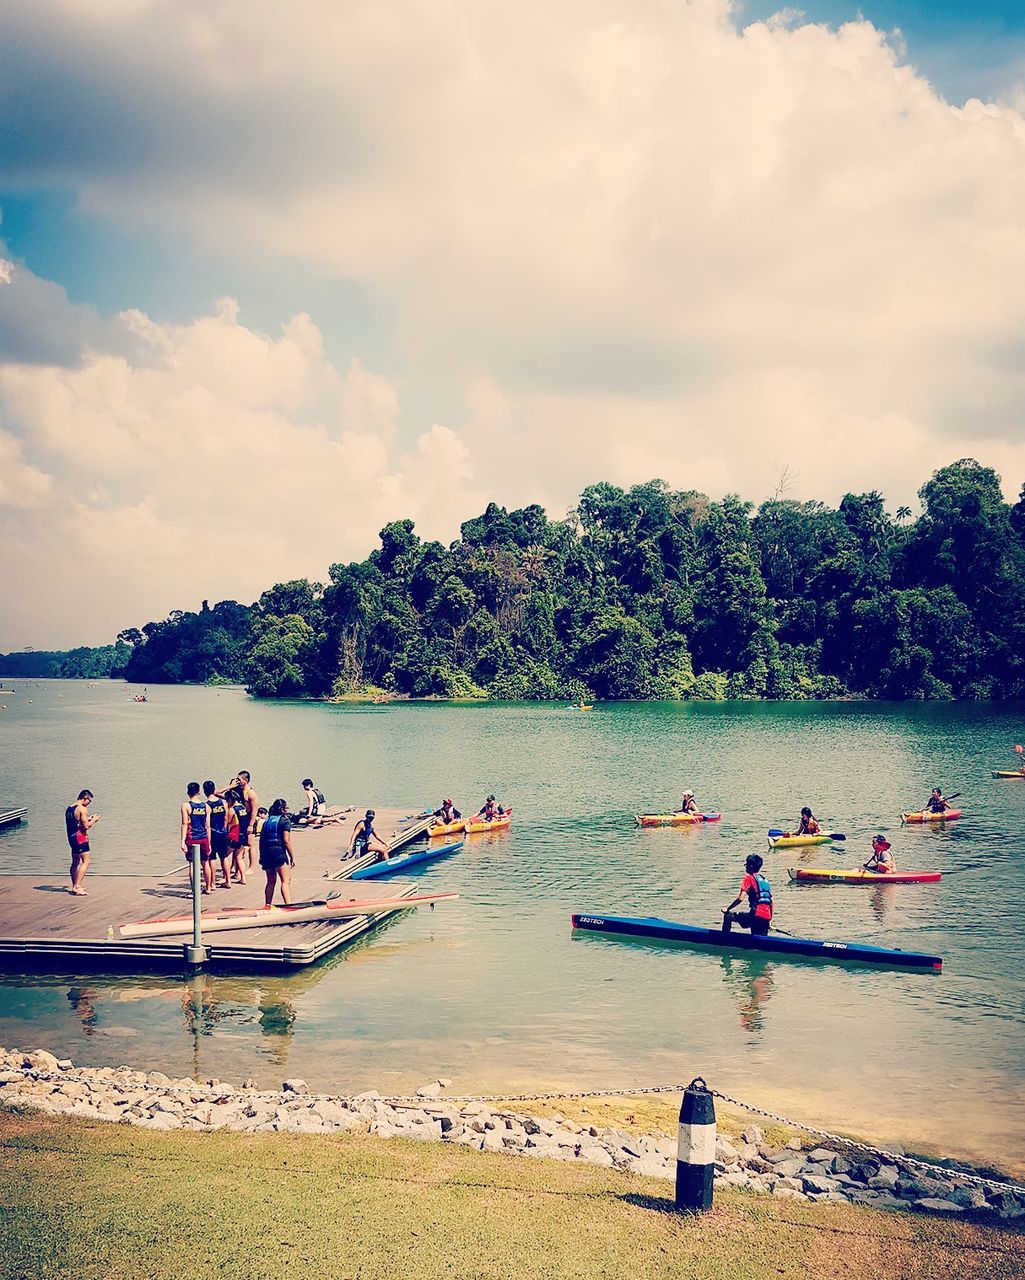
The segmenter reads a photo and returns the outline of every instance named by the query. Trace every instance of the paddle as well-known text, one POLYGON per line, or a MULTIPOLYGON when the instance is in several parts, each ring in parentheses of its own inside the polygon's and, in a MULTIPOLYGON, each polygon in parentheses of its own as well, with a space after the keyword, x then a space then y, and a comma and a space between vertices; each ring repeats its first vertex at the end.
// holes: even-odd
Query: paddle
MULTIPOLYGON (((829 840, 841 842, 845 841, 847 837, 844 833, 837 832, 833 833, 818 833, 826 836, 829 840)), ((780 829, 770 829, 767 834, 770 839, 773 839, 794 834, 780 829)))

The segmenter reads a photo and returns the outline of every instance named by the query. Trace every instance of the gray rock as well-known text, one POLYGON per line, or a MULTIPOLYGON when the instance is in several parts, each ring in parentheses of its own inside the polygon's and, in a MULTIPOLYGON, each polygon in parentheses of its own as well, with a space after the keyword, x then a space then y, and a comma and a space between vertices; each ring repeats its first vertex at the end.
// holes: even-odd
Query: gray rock
POLYGON ((635 1161, 630 1165, 631 1171, 641 1176, 664 1178, 675 1177, 675 1168, 670 1169, 661 1161, 650 1157, 646 1157, 635 1161))
POLYGON ((805 1174, 802 1179, 804 1189, 810 1193, 813 1192, 822 1194, 838 1190, 839 1185, 830 1177, 805 1174))
POLYGON ((989 1209, 989 1204, 985 1192, 981 1186, 970 1184, 962 1184, 955 1187, 951 1192, 949 1198, 955 1203, 966 1209, 976 1211, 989 1209))
POLYGON ((852 1167, 851 1162, 841 1154, 836 1154, 828 1165, 833 1174, 850 1174, 852 1167))
POLYGON ((784 1178, 794 1178, 798 1176, 804 1168, 804 1161, 795 1157, 790 1152, 791 1158, 777 1161, 773 1166, 775 1173, 784 1178))
POLYGON ((716 1160, 726 1165, 730 1165, 736 1163, 739 1159, 739 1153, 736 1147, 728 1140, 720 1135, 716 1135, 715 1154, 716 1160))
POLYGON ((138 1119, 136 1122, 139 1126, 157 1130, 169 1130, 183 1127, 179 1115, 167 1112, 159 1112, 146 1119, 138 1119))
POLYGON ((157 1114, 168 1114, 177 1116, 182 1112, 182 1105, 178 1102, 170 1098, 161 1097, 156 1099, 151 1108, 152 1113, 157 1114))
POLYGON ((747 1143, 756 1147, 764 1143, 764 1132, 758 1125, 752 1124, 745 1129, 740 1135, 741 1141, 747 1143))
POLYGON ((805 1155, 805 1160, 812 1163, 822 1163, 831 1162, 837 1153, 832 1150, 822 1147, 816 1147, 805 1155))
POLYGON ((62 1059, 57 1061, 57 1066, 59 1070, 65 1071, 73 1069, 73 1062, 69 1059, 62 1059))
POLYGON ((896 1187, 899 1180, 899 1171, 894 1165, 883 1165, 878 1167, 877 1172, 867 1179, 867 1185, 871 1188, 891 1191, 896 1187))
POLYGON ((879 1209, 895 1211, 906 1211, 909 1207, 907 1202, 885 1193, 880 1193, 875 1196, 871 1202, 872 1206, 879 1209))
POLYGON ((282 1083, 282 1091, 288 1093, 293 1093, 298 1095, 309 1093, 309 1087, 306 1081, 298 1078, 286 1080, 282 1083))
POLYGON ((435 1099, 440 1097, 442 1092, 442 1087, 440 1083, 436 1081, 422 1086, 415 1089, 415 1096, 427 1099, 435 1099))
POLYGON ((254 1078, 249 1077, 243 1080, 241 1087, 244 1090, 255 1090, 259 1088, 258 1081, 254 1078))
POLYGON ((25 1068, 46 1073, 56 1073, 59 1069, 59 1062, 54 1054, 38 1049, 23 1055, 21 1065, 25 1068))
POLYGON ((353 1101, 359 1103, 376 1101, 380 1100, 382 1096, 378 1090, 369 1090, 361 1093, 354 1096, 353 1101))
POLYGON ((987 1197, 988 1201, 1001 1220, 1013 1220, 1025 1215, 1025 1200, 1012 1192, 991 1190, 987 1197))
POLYGON ((924 1176, 922 1177, 902 1177, 897 1180, 895 1191, 901 1197, 908 1200, 916 1200, 928 1198, 943 1198, 947 1190, 946 1184, 935 1178, 924 1176))
POLYGON ((796 1200, 804 1200, 807 1198, 801 1191, 777 1184, 771 1191, 773 1198, 796 1200))
POLYGON ((481 1143, 481 1149, 485 1151, 502 1151, 505 1145, 502 1137, 493 1129, 484 1132, 481 1143))
POLYGON ((172 1084, 171 1078, 162 1073, 157 1071, 147 1072, 146 1079, 148 1084, 152 1086, 166 1087, 172 1084))
POLYGON ((912 1206, 916 1211, 934 1213, 961 1214, 965 1211, 963 1207, 951 1200, 933 1197, 924 1197, 913 1202, 912 1206))

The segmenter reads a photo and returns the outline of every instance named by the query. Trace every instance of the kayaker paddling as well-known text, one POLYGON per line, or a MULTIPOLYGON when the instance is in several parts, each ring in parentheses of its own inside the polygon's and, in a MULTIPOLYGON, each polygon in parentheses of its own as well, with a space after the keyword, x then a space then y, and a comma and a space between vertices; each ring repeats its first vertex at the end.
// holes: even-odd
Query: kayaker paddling
POLYGON ((821 826, 814 816, 810 807, 806 806, 801 809, 801 814, 797 831, 793 834, 800 835, 817 835, 821 833, 821 826))
POLYGON ((494 794, 489 794, 481 808, 475 816, 477 820, 488 822, 494 821, 498 818, 504 816, 505 810, 502 806, 498 804, 494 794))
POLYGON ((746 873, 743 879, 737 897, 723 910, 722 932, 729 933, 734 923, 751 931, 752 935, 763 936, 768 934, 773 912, 771 887, 767 878, 761 874, 763 859, 757 855, 749 855, 745 862, 746 873), (746 896, 751 910, 736 913, 735 908, 741 904, 746 896))
POLYGON ((877 834, 872 841, 872 856, 863 866, 864 870, 879 874, 893 874, 896 870, 896 863, 891 851, 891 845, 881 834, 877 834))
POLYGON ((940 787, 934 787, 931 795, 925 807, 925 811, 935 814, 947 812, 953 807, 944 797, 940 787))

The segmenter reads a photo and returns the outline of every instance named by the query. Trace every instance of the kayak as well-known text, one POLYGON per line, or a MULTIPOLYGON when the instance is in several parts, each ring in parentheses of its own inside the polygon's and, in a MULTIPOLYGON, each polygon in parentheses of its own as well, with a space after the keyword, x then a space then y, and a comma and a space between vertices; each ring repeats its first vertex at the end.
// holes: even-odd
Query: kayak
POLYGON ((803 882, 861 884, 898 884, 931 883, 939 882, 942 876, 942 872, 910 872, 876 873, 860 868, 852 870, 837 870, 810 868, 788 868, 788 874, 791 880, 803 882))
POLYGON ((902 813, 900 816, 902 823, 912 824, 917 823, 941 822, 958 819, 962 816, 963 811, 959 809, 951 809, 941 813, 933 813, 929 811, 923 811, 911 813, 902 813))
POLYGON ((890 967, 941 970, 943 961, 940 957, 862 944, 797 938, 775 934, 759 936, 692 926, 654 917, 642 918, 574 914, 571 918, 574 929, 732 950, 758 951, 781 955, 809 957, 835 961, 856 961, 890 967))
POLYGON ((431 826, 427 833, 429 837, 434 838, 452 834, 459 834, 465 832, 466 828, 466 820, 461 818, 447 824, 441 823, 431 826))
POLYGON ((825 834, 816 835, 787 835, 776 837, 767 837, 770 848, 809 846, 830 843, 832 836, 825 834))
POLYGON ((716 822, 721 820, 721 813, 698 813, 694 814, 678 812, 669 814, 647 814, 635 815, 635 821, 638 826, 645 827, 653 827, 675 825, 698 824, 708 822, 716 822))
POLYGON ((593 709, 593 704, 581 705, 572 705, 572 703, 568 709, 585 711, 593 709))
MULTIPOLYGON (((459 893, 445 893, 400 897, 335 898, 294 904, 257 908, 226 908, 220 911, 209 911, 201 913, 200 922, 203 930, 215 932, 347 918, 380 913, 458 898, 459 893)), ((190 915, 128 923, 120 926, 119 931, 122 938, 140 938, 191 934, 194 918, 190 915)))
POLYGON ((992 773, 993 778, 1016 779, 1025 780, 1025 770, 995 770, 992 773))
POLYGON ((511 825, 512 808, 508 808, 504 815, 489 822, 481 820, 471 820, 466 822, 465 829, 466 833, 482 833, 507 828, 511 825))
POLYGON ((453 854, 464 847, 464 842, 460 841, 446 845, 429 847, 403 854, 362 867, 353 872, 349 878, 354 881, 378 878, 398 873, 413 865, 453 854))

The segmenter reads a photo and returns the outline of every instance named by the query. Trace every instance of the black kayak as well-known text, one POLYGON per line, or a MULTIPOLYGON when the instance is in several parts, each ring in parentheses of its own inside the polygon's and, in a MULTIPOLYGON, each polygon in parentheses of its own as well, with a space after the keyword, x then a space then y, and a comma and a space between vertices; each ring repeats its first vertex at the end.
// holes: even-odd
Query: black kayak
POLYGON ((733 950, 750 950, 781 955, 809 957, 835 961, 855 961, 883 966, 941 971, 943 959, 935 956, 862 944, 805 939, 775 934, 757 936, 733 931, 728 934, 719 929, 702 928, 654 917, 638 918, 584 914, 572 914, 572 925, 575 929, 733 950))

